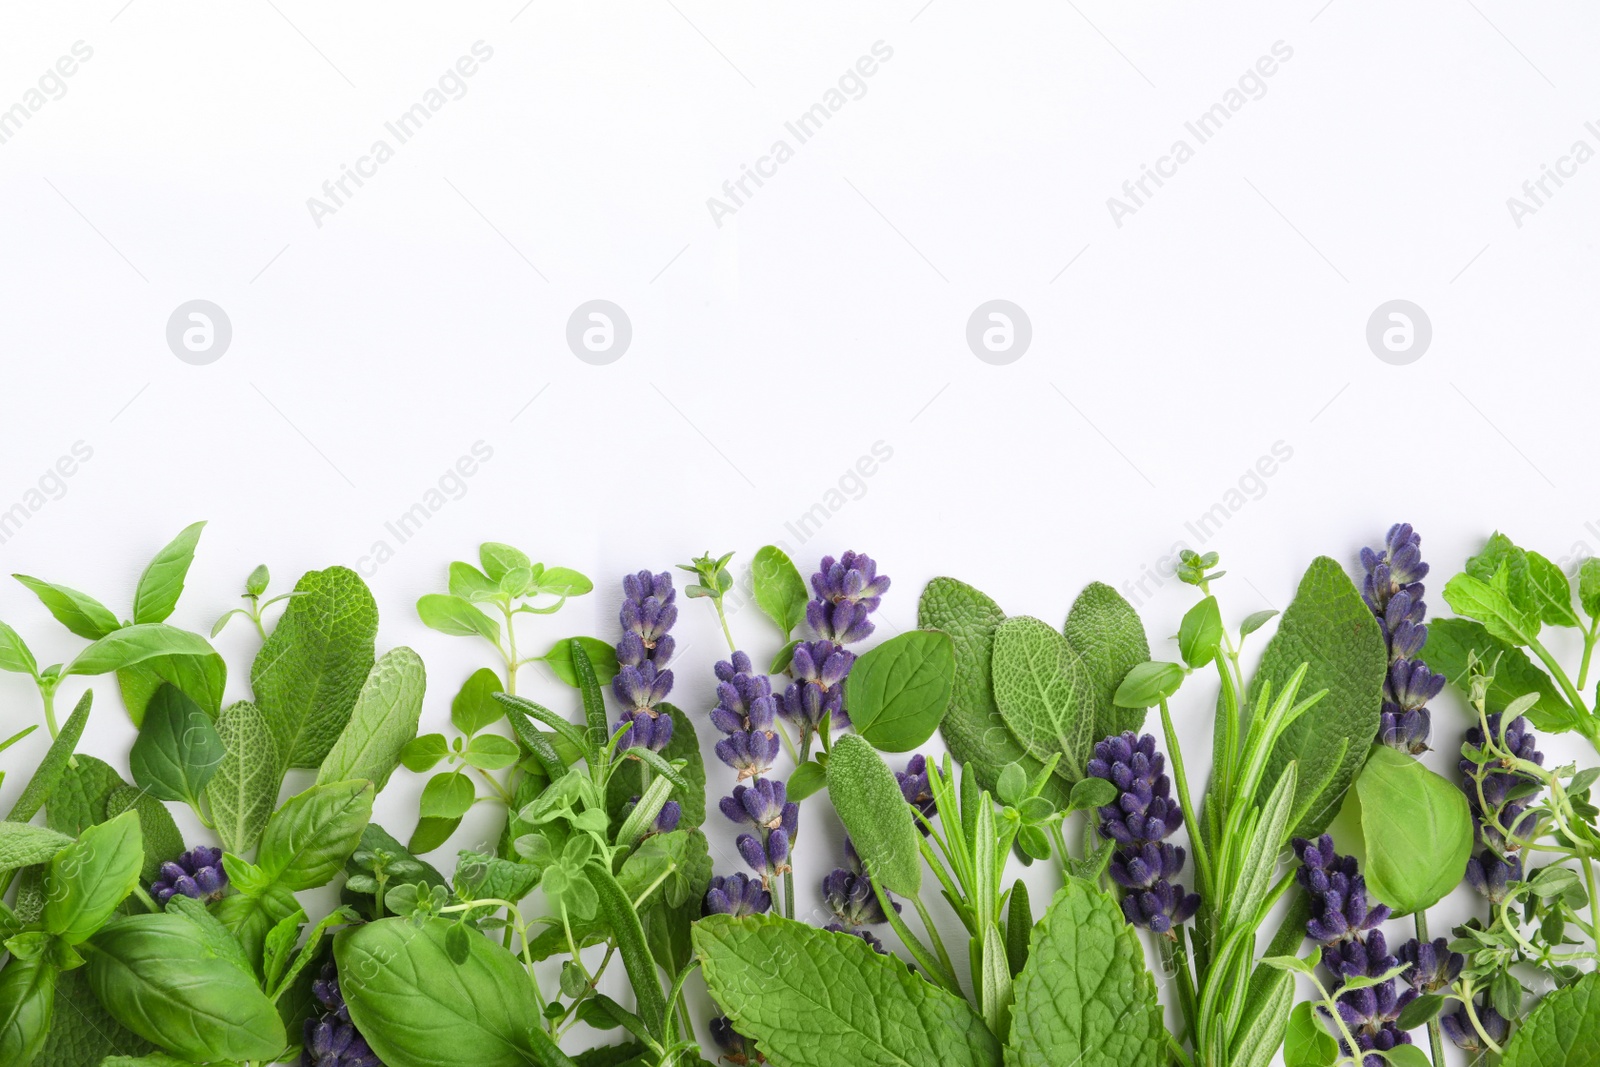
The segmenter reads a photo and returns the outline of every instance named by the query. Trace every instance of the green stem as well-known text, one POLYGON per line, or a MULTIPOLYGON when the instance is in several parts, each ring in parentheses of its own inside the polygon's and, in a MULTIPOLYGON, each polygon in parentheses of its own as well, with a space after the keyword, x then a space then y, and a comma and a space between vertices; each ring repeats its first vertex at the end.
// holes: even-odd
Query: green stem
POLYGON ((54 708, 54 702, 55 690, 53 686, 47 687, 41 684, 40 689, 43 700, 45 718, 52 740, 58 736, 59 729, 54 708))
POLYGON ((1586 682, 1593 652, 1597 639, 1600 635, 1600 618, 1596 618, 1589 629, 1585 631, 1584 642, 1584 649, 1578 672, 1577 687, 1580 691, 1586 688, 1586 682))
POLYGON ((1158 935, 1157 940, 1164 974, 1173 975, 1178 982, 1178 996, 1180 1011, 1184 1020, 1185 1032, 1192 1037, 1197 1032, 1195 1014, 1195 993, 1186 955, 1176 940, 1158 935))
MULTIPOLYGON (((1169 759, 1172 765, 1174 782, 1177 788, 1181 808, 1187 825, 1193 829, 1200 825, 1195 815, 1181 752, 1166 700, 1160 701, 1160 710, 1169 759)), ((1212 868, 1211 860, 1202 834, 1190 833, 1202 898, 1209 899, 1213 891, 1212 868)))
POLYGON ((507 695, 516 695, 516 685, 519 661, 518 662, 514 619, 514 615, 508 604, 501 604, 505 619, 505 631, 507 638, 509 651, 503 653, 507 668, 506 690, 507 695))
POLYGON ((1529 639, 1528 645, 1545 665, 1562 689, 1575 710, 1587 718, 1590 713, 1588 707, 1562 667, 1537 639, 1529 639))
POLYGON ((952 971, 946 968, 915 935, 896 911, 883 888, 874 881, 871 886, 891 926, 917 962, 931 979, 954 995, 965 998, 965 994, 952 971))
POLYGON ((722 599, 719 595, 714 601, 717 614, 720 625, 731 652, 738 651, 730 630, 723 605, 722 599))
MULTIPOLYGON (((1445 1063, 1440 1026, 1436 1015, 1427 1024, 1431 1054, 1434 1067, 1445 1067, 1445 1063)), ((1430 940, 1425 910, 1419 909, 1414 914, 1414 923, 1418 941, 1426 945, 1430 940)))
POLYGON ((792 868, 784 872, 784 880, 783 899, 785 917, 791 920, 795 919, 795 896, 792 868))
POLYGON ((951 959, 932 919, 918 894, 911 897, 920 918, 933 944, 936 953, 940 961, 947 971, 953 975, 956 973, 951 959))

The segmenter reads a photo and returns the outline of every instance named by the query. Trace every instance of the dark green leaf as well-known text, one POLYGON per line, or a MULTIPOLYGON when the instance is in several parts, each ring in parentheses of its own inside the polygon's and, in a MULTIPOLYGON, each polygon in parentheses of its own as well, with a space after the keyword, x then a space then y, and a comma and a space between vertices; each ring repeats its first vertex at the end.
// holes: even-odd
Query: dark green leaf
POLYGON ((22 867, 45 862, 73 842, 73 838, 49 829, 16 822, 0 822, 0 872, 10 871, 22 867))
POLYGON ((68 768, 74 750, 84 731, 92 707, 93 690, 86 690, 13 806, 7 817, 7 821, 28 822, 47 804, 68 768))
POLYGON ((374 790, 370 782, 357 780, 314 786, 291 798, 269 820, 262 835, 257 862, 276 885, 297 892, 327 884, 342 867, 357 846, 371 815, 374 790))
POLYGON ((107 818, 114 819, 125 811, 132 810, 138 817, 143 847, 143 862, 140 872, 141 880, 148 883, 157 879, 160 865, 179 856, 186 848, 185 841, 174 820, 164 803, 136 786, 121 786, 111 793, 106 802, 107 818))
POLYGON ((461 816, 451 818, 437 817, 421 817, 410 838, 407 846, 409 850, 419 855, 432 851, 444 844, 460 825, 461 816))
POLYGON ((760 549, 753 558, 751 571, 754 597, 763 612, 777 624, 787 641, 795 629, 804 621, 808 596, 806 585, 798 570, 788 556, 776 546, 768 545, 760 549))
POLYGON ((1207 596, 1192 607, 1183 617, 1178 637, 1181 657, 1191 669, 1198 669, 1207 665, 1216 657, 1224 632, 1219 606, 1214 596, 1207 596))
POLYGON ((159 799, 182 801, 199 810, 201 792, 217 772, 226 754, 226 749, 211 718, 183 692, 168 684, 159 689, 146 707, 143 724, 129 754, 130 769, 136 784, 159 799))
MULTIPOLYGON (((0 1061, 11 1067, 25 1067, 34 1062, 44 1045, 52 1024, 56 996, 57 968, 43 957, 30 960, 15 959, 0 972, 0 1061)), ((42 1067, 55 1067, 48 1063, 42 1067)))
POLYGON ((638 1004, 638 1014, 653 1035, 660 1039, 665 1037, 667 1007, 654 962, 646 941, 643 928, 629 895, 622 889, 605 864, 590 864, 585 871, 598 896, 600 914, 610 928, 617 944, 638 1004))
POLYGON ((162 623, 171 615, 182 592, 186 576, 193 559, 198 540, 205 525, 204 520, 190 525, 182 531, 152 559, 141 576, 136 587, 133 616, 134 623, 162 623))
POLYGON ((787 784, 787 795, 789 800, 799 802, 816 793, 826 787, 826 774, 823 766, 814 761, 808 761, 795 769, 791 775, 787 784))
POLYGON ((56 788, 52 793, 46 807, 47 823, 51 829, 75 837, 89 827, 106 821, 106 804, 110 795, 126 784, 114 768, 95 757, 80 753, 74 757, 76 766, 69 765, 62 773, 56 788))
POLYGON ((1437 994, 1423 994, 1406 1006, 1402 1011, 1397 1024, 1398 1028, 1405 1031, 1411 1031, 1425 1025, 1437 1017, 1445 1003, 1445 998, 1437 994))
POLYGON ((936 630, 914 630, 896 636, 859 656, 846 679, 845 701, 854 730, 882 751, 903 752, 917 748, 930 738, 949 708, 955 669, 954 649, 950 637, 936 630))
POLYGON ((1013 885, 1007 904, 1007 919, 1005 943, 1007 960, 1011 975, 1015 978, 1020 975, 1028 959, 1031 933, 1034 925, 1028 888, 1025 882, 1019 879, 1013 885))
POLYGON ((61 973, 57 981, 53 1017, 49 1035, 35 1062, 42 1067, 132 1067, 146 1067, 139 1060, 130 1058, 154 1051, 154 1046, 125 1028, 107 1013, 97 1000, 89 982, 87 967, 61 973))

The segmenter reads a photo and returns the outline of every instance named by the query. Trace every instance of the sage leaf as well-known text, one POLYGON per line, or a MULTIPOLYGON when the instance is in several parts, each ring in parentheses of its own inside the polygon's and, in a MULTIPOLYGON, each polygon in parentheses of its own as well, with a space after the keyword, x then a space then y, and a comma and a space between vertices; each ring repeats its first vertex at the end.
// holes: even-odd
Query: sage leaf
POLYGON ((363 580, 348 568, 336 567, 307 573, 300 579, 281 619, 256 656, 250 678, 257 704, 273 729, 278 755, 285 767, 318 767, 344 728, 375 661, 374 641, 378 622, 376 604, 363 580))
POLYGON ((106 805, 109 797, 126 784, 114 768, 97 758, 80 753, 75 756, 76 766, 68 766, 62 775, 46 806, 46 822, 51 829, 75 837, 90 827, 106 821, 106 805))
POLYGON ((930 738, 949 709, 955 670, 954 646, 948 636, 934 629, 903 632, 859 656, 847 677, 845 701, 854 730, 883 752, 907 752, 920 746, 930 738))
POLYGON ((1064 636, 1042 621, 1027 616, 1005 620, 996 630, 993 655, 993 679, 995 699, 1005 724, 1032 756, 1043 761, 1058 753, 1061 758, 1056 773, 1071 782, 1081 777, 1093 740, 1094 717, 1093 692, 1075 653, 1064 636))
POLYGON ((291 798, 269 820, 262 835, 257 864, 271 880, 272 885, 296 892, 325 885, 338 873, 357 846, 371 815, 374 790, 371 782, 356 780, 314 786, 291 798))
POLYGON ((1147 636, 1137 612, 1115 589, 1105 583, 1093 582, 1086 586, 1074 601, 1065 621, 1063 633, 1078 656, 1079 665, 1088 678, 1094 696, 1094 722, 1090 743, 1127 731, 1140 731, 1145 719, 1145 709, 1119 707, 1115 701, 1116 691, 1130 669, 1150 658, 1147 636))
POLYGON ((199 810, 201 792, 217 771, 226 753, 225 747, 210 717, 188 696, 170 684, 163 684, 146 707, 143 723, 130 751, 129 766, 136 784, 161 800, 183 801, 199 810))
POLYGON ((752 561, 751 569, 753 593, 759 607, 782 631, 786 642, 790 639, 794 631, 805 619, 808 593, 805 581, 789 556, 776 546, 768 545, 757 551, 752 561))
POLYGON ((22 574, 13 574, 14 578, 35 594, 53 617, 75 635, 93 641, 106 636, 122 626, 117 616, 95 598, 65 586, 56 585, 22 574))
POLYGON ((867 741, 854 734, 845 734, 834 745, 828 763, 826 775, 830 798, 867 870, 886 890, 910 896, 920 889, 922 869, 918 835, 909 806, 892 771, 867 741))
POLYGON ((44 862, 73 842, 71 837, 43 827, 8 821, 0 823, 0 873, 44 862))
MULTIPOLYGON (((426 687, 425 669, 421 658, 412 650, 402 646, 385 653, 373 666, 354 703, 349 720, 321 764, 317 779, 319 785, 358 779, 370 780, 375 791, 383 790, 399 761, 402 750, 416 735, 426 687)), ((487 700, 498 711, 499 705, 487 700)))
POLYGON ((224 708, 217 721, 217 731, 226 752, 205 792, 217 831, 227 850, 243 856, 252 852, 276 806, 281 778, 281 761, 274 734, 266 717, 256 705, 242 700, 224 708))
MULTIPOLYGON (((918 603, 918 626, 947 633, 952 641, 957 661, 951 703, 939 729, 953 756, 986 790, 995 791, 1000 773, 1011 763, 1021 763, 1031 779, 1043 767, 1011 734, 995 702, 992 681, 993 634, 1006 616, 994 601, 970 585, 948 577, 936 577, 927 584, 918 603)), ((1067 785, 1051 776, 1042 793, 1059 808, 1067 802, 1067 785)))
POLYGON ((229 955, 219 953, 190 920, 178 914, 150 913, 117 919, 107 924, 86 944, 90 984, 102 1005, 125 1027, 144 1038, 191 1061, 273 1061, 283 1050, 288 1039, 275 1005, 259 990, 255 977, 229 955))
POLYGON ((1473 844, 1473 823, 1464 791, 1411 757, 1386 746, 1375 746, 1355 784, 1366 854, 1362 869, 1370 894, 1401 915, 1429 908, 1461 883, 1473 844))
POLYGON ((844 1064, 873 1064, 900 1067, 1000 1067, 1002 1053, 999 1043, 965 1000, 935 987, 895 958, 877 953, 858 937, 821 930, 768 914, 739 919, 715 914, 696 923, 691 937, 713 997, 731 1017, 738 1031, 751 1037, 775 1067, 839 1067, 844 1064))
POLYGON ((1136 933, 1126 922, 1115 898, 1081 879, 1069 878, 1032 933, 1027 964, 1016 982, 1010 1034, 1005 1053, 1005 1067, 1161 1067, 1165 1060, 1165 1032, 1162 1009, 1136 933))
POLYGON ((452 924, 436 917, 416 928, 408 920, 392 918, 341 931, 333 943, 340 974, 364 976, 344 986, 352 1020, 384 1063, 392 1067, 441 1067, 468 1062, 476 1067, 524 1067, 541 1061, 531 1053, 529 1033, 543 1026, 529 977, 516 957, 484 936, 469 934, 467 959, 459 965, 451 961, 445 943, 452 924))
POLYGON ((198 540, 206 523, 202 520, 187 527, 157 553, 143 572, 136 586, 133 615, 133 623, 162 623, 171 615, 182 592, 187 573, 192 563, 198 540))
POLYGON ((1579 1067, 1592 1061, 1595 1049, 1600 1046, 1600 975, 1591 971, 1571 986, 1548 993, 1520 1025, 1507 1045, 1501 1063, 1505 1067, 1579 1067))
POLYGON ((1279 694, 1303 664, 1308 666, 1299 691, 1307 695, 1326 689, 1327 695, 1284 729, 1268 758, 1263 784, 1275 783, 1291 760, 1303 767, 1317 769, 1298 777, 1293 811, 1298 814, 1289 835, 1308 838, 1321 832, 1333 818, 1378 729, 1382 686, 1389 660, 1378 622, 1338 563, 1325 555, 1314 560, 1301 580, 1295 596, 1266 647, 1246 699, 1251 706, 1258 702, 1262 685, 1270 683, 1273 694, 1279 694))

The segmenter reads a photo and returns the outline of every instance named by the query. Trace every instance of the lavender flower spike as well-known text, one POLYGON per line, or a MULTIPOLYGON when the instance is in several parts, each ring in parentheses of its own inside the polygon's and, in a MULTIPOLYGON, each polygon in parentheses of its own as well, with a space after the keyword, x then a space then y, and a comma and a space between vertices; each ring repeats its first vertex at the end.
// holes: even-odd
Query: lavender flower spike
POLYGON ((1445 679, 1416 659, 1427 639, 1422 579, 1429 571, 1420 556, 1420 537, 1409 524, 1396 524, 1389 530, 1382 550, 1362 549, 1361 558, 1366 574, 1361 588, 1364 601, 1380 622, 1390 658, 1390 668, 1384 685, 1378 742, 1415 756, 1427 750, 1431 732, 1431 714, 1425 705, 1443 689, 1445 679))
POLYGON ((330 962, 324 966, 319 978, 312 985, 312 991, 322 1010, 319 1016, 308 1018, 305 1023, 301 1067, 384 1067, 383 1063, 353 1024, 340 989, 336 965, 330 962))
POLYGON ((618 615, 623 633, 616 647, 619 669, 612 683, 613 694, 624 708, 616 730, 631 730, 631 735, 623 740, 623 747, 641 747, 660 752, 672 737, 672 720, 659 709, 673 687, 673 673, 665 667, 675 648, 669 632, 676 619, 675 592, 669 571, 653 575, 646 569, 623 578, 624 599, 618 615))
POLYGON ((1183 824, 1181 808, 1170 794, 1170 780, 1164 772, 1164 758, 1151 735, 1138 736, 1130 731, 1098 742, 1087 766, 1087 775, 1108 780, 1120 791, 1117 803, 1098 808, 1100 834, 1117 844, 1108 869, 1113 881, 1126 890, 1121 903, 1128 922, 1164 934, 1194 916, 1201 898, 1173 881, 1185 863, 1185 851, 1164 841, 1183 824))
POLYGON ((807 621, 813 631, 822 639, 847 644, 862 640, 871 634, 874 628, 868 617, 879 606, 882 596, 890 586, 890 578, 877 574, 876 562, 864 554, 847 551, 837 560, 830 556, 823 556, 820 571, 812 575, 811 582, 815 598, 807 606, 807 621))
POLYGON ((204 901, 213 901, 221 898, 228 886, 229 880, 222 863, 222 850, 214 847, 199 846, 183 853, 175 860, 161 864, 158 877, 150 886, 151 897, 163 907, 172 896, 181 895, 204 901))

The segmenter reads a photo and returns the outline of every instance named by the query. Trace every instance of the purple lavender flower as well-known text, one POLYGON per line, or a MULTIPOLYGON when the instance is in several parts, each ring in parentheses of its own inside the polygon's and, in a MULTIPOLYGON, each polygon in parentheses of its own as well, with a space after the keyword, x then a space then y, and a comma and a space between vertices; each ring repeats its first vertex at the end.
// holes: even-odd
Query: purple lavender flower
POLYGON ((1362 548, 1361 561, 1367 573, 1362 586, 1363 600, 1379 620, 1389 652, 1390 668, 1384 685, 1378 742, 1415 756, 1427 750, 1431 732, 1431 714, 1425 705, 1443 689, 1445 678, 1431 671, 1415 658, 1426 642, 1424 587, 1420 580, 1428 574, 1428 565, 1420 559, 1420 537, 1409 524, 1396 524, 1388 530, 1382 550, 1362 548))
MULTIPOLYGON (((1474 1053, 1489 1051, 1468 1015, 1464 1004, 1457 1011, 1439 1016, 1440 1029, 1459 1048, 1474 1053)), ((1486 994, 1475 1002, 1474 1011, 1485 1033, 1498 1045, 1503 1046, 1509 1036, 1509 1022, 1491 1006, 1490 997, 1486 994)))
MULTIPOLYGON (((1342 992, 1336 998, 1337 1012, 1355 1040, 1359 1051, 1365 1053, 1386 1052, 1398 1045, 1411 1043, 1410 1035, 1398 1027, 1399 1016, 1406 1006, 1419 995, 1413 988, 1397 991, 1394 979, 1342 992)), ((1366 937, 1363 954, 1367 967, 1363 970, 1348 968, 1337 976, 1342 979, 1358 977, 1377 978, 1400 964, 1396 957, 1387 954, 1382 931, 1374 931, 1366 937)), ((1386 1061, 1379 1055, 1366 1055, 1362 1057, 1363 1067, 1384 1067, 1386 1061)), ((1362 942, 1346 942, 1346 955, 1362 942)), ((1348 1056, 1351 1052, 1339 1037, 1340 1047, 1348 1056)))
POLYGON ((1441 937, 1430 941, 1421 941, 1412 937, 1397 953, 1398 961, 1411 966, 1402 976, 1409 986, 1418 993, 1435 993, 1448 987, 1459 975, 1464 965, 1464 955, 1449 950, 1447 939, 1441 937))
POLYGON ((895 772, 897 781, 906 800, 923 818, 917 820, 918 829, 926 837, 930 831, 928 823, 937 815, 937 807, 932 794, 927 759, 921 754, 916 754, 910 759, 904 772, 895 772))
POLYGON ((630 732, 619 744, 619 750, 635 747, 645 748, 658 752, 665 749, 673 734, 673 721, 670 715, 648 708, 631 711, 624 711, 615 728, 616 733, 630 732))
MULTIPOLYGON (((1537 827, 1537 814, 1528 808, 1538 792, 1512 796, 1513 792, 1539 784, 1536 777, 1492 762, 1481 766, 1464 756, 1459 764, 1480 843, 1501 857, 1517 852, 1537 827)), ((1515 758, 1542 766, 1544 755, 1537 750, 1537 738, 1524 718, 1518 717, 1502 727, 1502 714, 1488 715, 1486 720, 1490 735, 1515 758)), ((1467 731, 1463 745, 1481 751, 1488 740, 1480 726, 1474 726, 1467 731)))
POLYGON ((158 878, 151 884, 150 893, 157 904, 164 906, 173 895, 182 895, 205 901, 213 901, 221 898, 230 883, 222 864, 222 850, 214 847, 198 846, 183 853, 175 860, 161 864, 158 878))
POLYGON ((644 747, 660 752, 672 737, 671 717, 658 709, 672 690, 673 674, 666 666, 675 647, 669 632, 676 619, 675 592, 669 571, 653 575, 646 569, 623 578, 624 598, 619 614, 623 635, 616 647, 619 669, 612 683, 613 693, 624 709, 617 730, 632 729, 632 736, 624 740, 627 747, 644 747))
POLYGON ((1390 909, 1381 903, 1369 905, 1365 883, 1354 857, 1337 855, 1331 835, 1324 834, 1315 841, 1297 838, 1291 844, 1302 865, 1295 876, 1311 900, 1311 917, 1307 924, 1307 936, 1327 949, 1375 930, 1390 916, 1390 909))
POLYGON ((1098 808, 1100 834, 1117 844, 1108 869, 1114 882, 1126 890, 1121 903, 1127 921, 1162 935, 1194 916, 1201 898, 1172 881, 1184 867, 1185 851, 1164 841, 1183 824, 1181 809, 1170 793, 1170 780, 1164 772, 1164 758, 1151 735, 1139 736, 1130 731, 1098 741, 1087 767, 1087 775, 1108 780, 1120 791, 1117 803, 1098 808))
POLYGON ((735 786, 732 795, 721 798, 719 806, 724 815, 732 821, 752 826, 758 829, 775 830, 781 828, 792 838, 797 831, 798 805, 786 800, 786 787, 784 783, 763 778, 735 786))
POLYGON ((740 780, 767 775, 780 749, 779 737, 773 728, 776 703, 768 677, 756 672, 747 653, 735 651, 730 660, 717 663, 714 668, 718 683, 718 703, 711 713, 711 722, 726 735, 715 747, 719 759, 739 772, 740 780))
POLYGON ((833 726, 845 726, 850 723, 843 705, 844 682, 855 660, 855 654, 827 639, 796 645, 789 670, 794 680, 786 689, 777 710, 784 719, 805 731, 816 729, 825 715, 829 715, 833 726))
POLYGON ((330 962, 324 966, 319 978, 312 983, 312 992, 323 1008, 320 1016, 306 1019, 300 1067, 385 1067, 353 1024, 340 990, 336 966, 330 962))
POLYGON ((1520 855, 1513 854, 1502 857, 1487 848, 1479 854, 1468 859, 1465 872, 1465 879, 1479 895, 1496 904, 1504 902, 1510 883, 1524 880, 1524 870, 1520 855))
POLYGON ((735 842, 737 850, 748 865, 761 876, 764 885, 770 885, 773 878, 791 869, 789 864, 790 848, 790 836, 786 830, 780 827, 766 831, 764 840, 755 834, 747 833, 740 835, 735 842))
POLYGON ((820 571, 812 575, 811 582, 815 597, 807 606, 807 622, 818 637, 841 644, 853 643, 869 637, 874 628, 868 617, 880 604, 882 595, 890 587, 890 578, 877 574, 875 561, 864 554, 847 551, 837 561, 831 556, 823 556, 820 571))
POLYGON ((711 1019, 710 1028, 713 1039, 723 1054, 721 1060, 736 1067, 750 1067, 754 1065, 767 1063, 765 1057, 755 1050, 754 1045, 734 1029, 731 1020, 723 1015, 711 1019))
POLYGON ((704 914, 724 914, 736 917, 766 913, 771 907, 772 899, 769 891, 764 888, 760 880, 751 878, 743 873, 736 873, 725 877, 719 876, 712 878, 704 903, 704 914))

